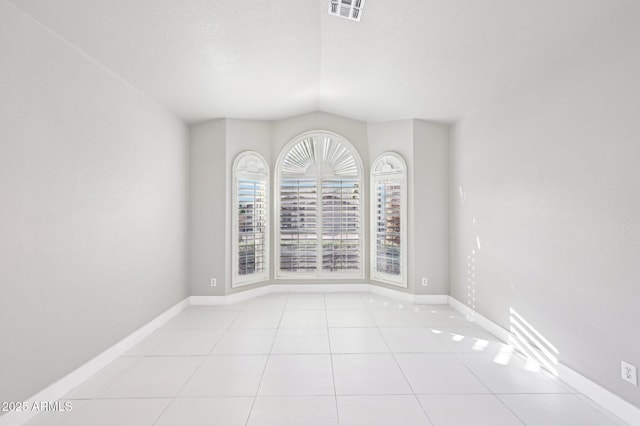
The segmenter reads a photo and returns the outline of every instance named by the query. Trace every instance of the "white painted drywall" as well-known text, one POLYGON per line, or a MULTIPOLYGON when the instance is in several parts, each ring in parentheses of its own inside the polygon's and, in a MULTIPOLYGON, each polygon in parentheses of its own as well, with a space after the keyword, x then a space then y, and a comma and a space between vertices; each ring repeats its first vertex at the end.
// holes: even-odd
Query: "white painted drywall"
POLYGON ((640 407, 640 389, 620 380, 620 359, 640 366, 640 170, 638 163, 640 156, 640 6, 636 3, 629 13, 555 62, 541 69, 511 92, 478 110, 456 125, 451 158, 451 294, 503 327, 510 328, 510 307, 558 349, 560 361, 635 405, 640 407))
POLYGON ((448 169, 449 129, 447 125, 419 120, 413 120, 413 153, 414 157, 413 180, 413 226, 410 231, 414 238, 413 244, 414 262, 411 270, 415 294, 449 294, 449 235, 448 222, 449 218, 448 193, 449 173, 448 169), (426 287, 422 285, 422 277, 429 279, 426 287))
POLYGON ((189 179, 190 190, 189 201, 190 210, 189 233, 189 286, 191 295, 200 296, 223 295, 258 287, 265 284, 253 284, 234 289, 231 286, 231 207, 232 165, 237 155, 246 150, 256 151, 263 155, 267 162, 271 163, 271 122, 265 121, 218 119, 190 126, 189 179), (217 287, 210 287, 211 278, 217 278, 217 287))
MULTIPOLYGON (((396 151, 404 156, 408 164, 409 202, 408 227, 413 230, 408 237, 409 287, 407 291, 419 294, 446 294, 448 290, 448 131, 448 125, 417 120, 409 120, 369 124, 321 112, 317 112, 278 121, 267 121, 223 119, 192 125, 190 131, 190 246, 189 284, 191 293, 198 296, 230 294, 270 284, 291 284, 292 280, 273 280, 273 273, 275 266, 275 216, 271 210, 271 279, 265 282, 231 289, 231 207, 232 163, 237 155, 246 150, 253 150, 262 154, 270 164, 272 186, 278 181, 274 175, 275 164, 282 149, 291 139, 302 133, 313 130, 327 130, 344 136, 356 147, 363 161, 364 194, 369 195, 370 159, 374 159, 381 153, 389 150, 396 151), (431 280, 428 287, 418 286, 421 276, 426 276, 431 280), (209 284, 212 277, 217 278, 217 287, 213 288, 209 284), (414 169, 414 159, 418 155, 420 167, 414 169)), ((369 245, 365 244, 364 258, 365 279, 340 280, 341 283, 369 283, 369 245)), ((365 234, 369 234, 369 201, 367 197, 363 211, 365 234)), ((331 280, 295 280, 295 283, 335 283, 331 280)))
MULTIPOLYGON (((369 155, 373 160, 384 152, 390 151, 397 152, 405 158, 408 171, 408 226, 409 232, 407 238, 408 254, 408 292, 418 294, 447 294, 449 290, 448 269, 448 151, 449 127, 445 124, 428 122, 421 120, 401 120, 396 121, 367 124, 369 155), (430 283, 426 288, 421 285, 421 277, 427 277, 430 283)), ((376 282, 375 284, 397 289, 398 287, 376 282)))
MULTIPOLYGON (((236 156, 246 150, 253 150, 262 154, 270 164, 273 185, 275 164, 282 148, 295 136, 310 130, 328 130, 344 136, 357 148, 364 164, 365 193, 368 193, 368 162, 367 127, 365 123, 321 112, 316 112, 279 121, 269 121, 226 119, 215 120, 190 126, 190 181, 190 203, 189 286, 192 295, 217 295, 230 294, 273 283, 292 284, 291 280, 274 280, 233 289, 231 285, 231 210, 230 199, 232 180, 231 166, 236 156), (217 278, 217 287, 210 287, 211 277, 217 278)), ((301 283, 331 283, 331 280, 295 280, 301 283)), ((366 251, 363 264, 368 275, 368 251, 366 251)), ((366 279, 339 280, 343 282, 364 283, 366 279)), ((271 254, 275 253, 275 243, 272 231, 271 254)), ((275 230, 274 215, 271 210, 271 230, 275 230)), ((272 278, 276 260, 272 254, 271 259, 272 278)), ((368 219, 368 204, 362 214, 368 219)))
POLYGON ((186 133, 183 125, 155 103, 3 0, 0 3, 0 247, 0 401, 22 401, 91 359, 185 297, 186 211, 186 133))
POLYGON ((190 295, 201 296, 224 295, 227 277, 227 263, 226 259, 227 243, 227 207, 226 188, 227 170, 225 149, 227 120, 219 119, 191 126, 189 130, 189 267, 188 279, 190 295), (217 279, 217 287, 210 287, 211 278, 217 279))
MULTIPOLYGON (((269 165, 271 180, 273 176, 273 162, 271 156, 271 140, 272 124, 268 121, 227 119, 226 132, 226 196, 227 204, 226 248, 223 254, 227 265, 225 286, 227 295, 233 293, 263 286, 269 281, 235 288, 231 288, 232 278, 231 252, 232 220, 231 215, 233 210, 231 205, 232 193, 232 165, 238 154, 248 150, 256 151, 262 155, 269 165)), ((269 214, 270 220, 270 229, 273 229, 273 200, 269 199, 270 210, 269 214)), ((269 252, 269 262, 273 262, 273 251, 269 252)), ((270 187, 270 195, 272 196, 274 190, 270 187)), ((273 238, 273 233, 270 233, 270 243, 273 238)), ((273 276, 273 267, 269 273, 273 276)))
MULTIPOLYGON (((414 200, 412 194, 414 186, 414 176, 413 172, 414 168, 413 139, 413 120, 399 120, 390 122, 370 123, 367 124, 367 137, 369 156, 373 162, 380 155, 385 152, 390 151, 398 153, 404 158, 407 165, 407 184, 408 210, 407 212, 408 230, 413 229, 414 213, 414 200)), ((408 256, 407 261, 408 274, 407 279, 407 289, 398 286, 372 281, 373 284, 398 290, 414 293, 415 289, 412 269, 414 264, 415 255, 413 248, 414 236, 412 232, 408 232, 407 241, 408 256)), ((370 180, 370 163, 366 177, 370 180)))

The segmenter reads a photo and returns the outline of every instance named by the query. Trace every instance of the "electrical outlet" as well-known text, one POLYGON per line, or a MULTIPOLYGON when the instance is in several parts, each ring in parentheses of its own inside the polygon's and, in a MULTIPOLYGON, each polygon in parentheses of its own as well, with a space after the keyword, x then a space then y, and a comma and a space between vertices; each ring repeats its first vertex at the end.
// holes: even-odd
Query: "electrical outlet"
POLYGON ((210 286, 215 287, 216 287, 217 283, 217 279, 215 278, 211 278, 210 282, 210 286))
POLYGON ((423 277, 422 280, 422 286, 426 286, 424 287, 428 286, 428 279, 425 277, 423 277))
POLYGON ((637 386, 637 375, 636 366, 635 366, 624 361, 621 361, 621 375, 623 380, 637 386))

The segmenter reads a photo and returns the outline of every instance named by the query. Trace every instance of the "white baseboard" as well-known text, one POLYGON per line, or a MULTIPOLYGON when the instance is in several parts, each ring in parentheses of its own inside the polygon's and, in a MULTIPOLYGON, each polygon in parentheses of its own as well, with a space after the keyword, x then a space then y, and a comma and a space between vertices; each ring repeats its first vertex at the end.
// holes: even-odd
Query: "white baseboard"
POLYGON ((311 292, 322 293, 361 292, 367 292, 395 299, 406 303, 425 304, 447 304, 449 301, 449 295, 417 295, 371 284, 268 284, 262 287, 242 291, 232 294, 224 296, 190 296, 190 303, 193 305, 220 305, 236 303, 267 294, 288 292, 295 293, 307 293, 311 292))
MULTIPOLYGON (((31 406, 34 402, 47 401, 57 401, 126 352, 180 312, 190 305, 222 305, 240 302, 271 293, 290 292, 321 292, 326 293, 349 292, 367 292, 395 299, 407 303, 432 304, 442 304, 447 302, 448 296, 444 295, 416 295, 371 284, 271 284, 266 286, 243 291, 225 296, 190 296, 169 309, 142 327, 91 360, 30 398, 26 402, 31 406)), ((0 426, 17 426, 23 424, 39 413, 36 411, 30 412, 11 412, 0 416, 0 426)))
POLYGON ((270 288, 266 287, 260 287, 253 289, 232 294, 226 296, 226 304, 236 303, 251 299, 259 296, 268 294, 272 292, 270 288))
POLYGON ((191 305, 210 305, 210 306, 231 304, 240 302, 271 293, 272 291, 269 286, 262 287, 246 290, 224 296, 191 296, 189 299, 191 305))
MULTIPOLYGON (((555 367, 557 371, 557 377, 582 394, 586 396, 608 411, 631 425, 640 425, 640 408, 633 405, 606 389, 587 378, 571 368, 559 362, 555 367)), ((451 296, 448 296, 449 301, 449 305, 470 319, 476 322, 480 326, 505 342, 509 342, 511 337, 510 332, 477 312, 451 296)))
POLYGON ((370 284, 368 291, 371 293, 386 297, 388 297, 407 303, 414 303, 414 295, 397 290, 370 284))
MULTIPOLYGON (((505 342, 509 342, 511 335, 509 331, 452 297, 445 295, 415 295, 369 284, 321 284, 301 285, 289 284, 283 285, 274 284, 225 296, 192 296, 180 302, 122 340, 91 360, 30 398, 26 402, 30 405, 42 401, 57 401, 145 338, 188 306, 193 305, 215 305, 235 303, 270 293, 289 292, 367 292, 393 298, 407 303, 426 304, 448 304, 461 313, 474 321, 480 326, 505 342)), ((600 386, 564 364, 560 363, 557 366, 557 376, 569 385, 607 410, 630 424, 640 424, 640 409, 600 386)), ((10 412, 0 417, 0 426, 15 426, 23 424, 39 413, 36 411, 10 412)))
POLYGON ((189 305, 199 306, 200 305, 222 305, 226 304, 226 296, 189 296, 189 305))
POLYGON ((640 425, 640 408, 635 406, 580 374, 566 365, 559 363, 557 367, 559 378, 602 407, 631 425, 640 425))
POLYGON ((271 284, 270 287, 272 293, 287 292, 299 292, 304 293, 308 292, 327 293, 352 292, 370 292, 370 284, 342 284, 338 283, 336 284, 271 284))
POLYGON ((467 318, 473 320, 480 326, 505 342, 509 342, 510 335, 509 331, 500 326, 489 319, 478 313, 471 308, 451 296, 448 296, 449 305, 451 306, 467 318))
MULTIPOLYGON (((44 401, 57 401, 126 352, 184 309, 191 304, 188 297, 163 313, 139 329, 135 331, 108 349, 70 373, 26 400, 28 406, 44 401)), ((38 414, 38 411, 24 411, 20 412, 14 411, 0 416, 0 426, 15 426, 22 425, 38 414)))
POLYGON ((447 305, 449 302, 449 295, 415 295, 413 304, 442 304, 447 305))

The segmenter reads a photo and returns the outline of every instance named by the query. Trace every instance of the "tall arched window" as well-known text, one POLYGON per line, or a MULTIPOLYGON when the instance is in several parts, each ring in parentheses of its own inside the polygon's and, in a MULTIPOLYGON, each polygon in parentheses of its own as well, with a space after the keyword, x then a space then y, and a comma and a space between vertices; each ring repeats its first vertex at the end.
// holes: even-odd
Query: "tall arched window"
POLYGON ((407 253, 406 244, 407 238, 406 201, 406 164, 404 160, 398 153, 386 152, 379 156, 373 163, 371 171, 371 265, 371 279, 400 286, 407 287, 407 253))
POLYGON ((233 222, 232 255, 233 275, 232 286, 236 287, 269 279, 269 259, 268 255, 269 245, 269 168, 267 163, 261 155, 252 151, 246 151, 237 156, 233 165, 233 222))
POLYGON ((276 174, 277 231, 276 236, 277 264, 276 275, 280 278, 363 277, 362 256, 363 251, 362 198, 362 164, 356 149, 345 139, 334 133, 318 131, 301 134, 285 146, 278 160, 276 174))

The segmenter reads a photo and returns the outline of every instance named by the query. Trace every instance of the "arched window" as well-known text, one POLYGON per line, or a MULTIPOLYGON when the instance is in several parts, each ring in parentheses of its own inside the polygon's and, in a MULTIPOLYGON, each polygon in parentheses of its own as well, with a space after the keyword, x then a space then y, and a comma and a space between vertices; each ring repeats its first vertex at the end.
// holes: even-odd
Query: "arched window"
POLYGON ((269 279, 269 259, 268 255, 269 239, 268 225, 269 221, 269 168, 267 163, 261 155, 252 151, 246 151, 237 156, 233 165, 233 219, 232 258, 233 278, 231 286, 235 287, 269 279))
POLYGON ((356 149, 345 139, 334 133, 319 131, 300 135, 286 145, 279 157, 277 165, 276 201, 277 225, 276 239, 277 261, 276 274, 278 278, 363 277, 362 257, 363 249, 362 202, 362 164, 356 149))
POLYGON ((407 237, 406 202, 406 164, 404 160, 398 153, 386 152, 381 155, 374 161, 371 171, 371 265, 371 279, 400 286, 407 287, 406 264, 407 254, 406 243, 407 237))

